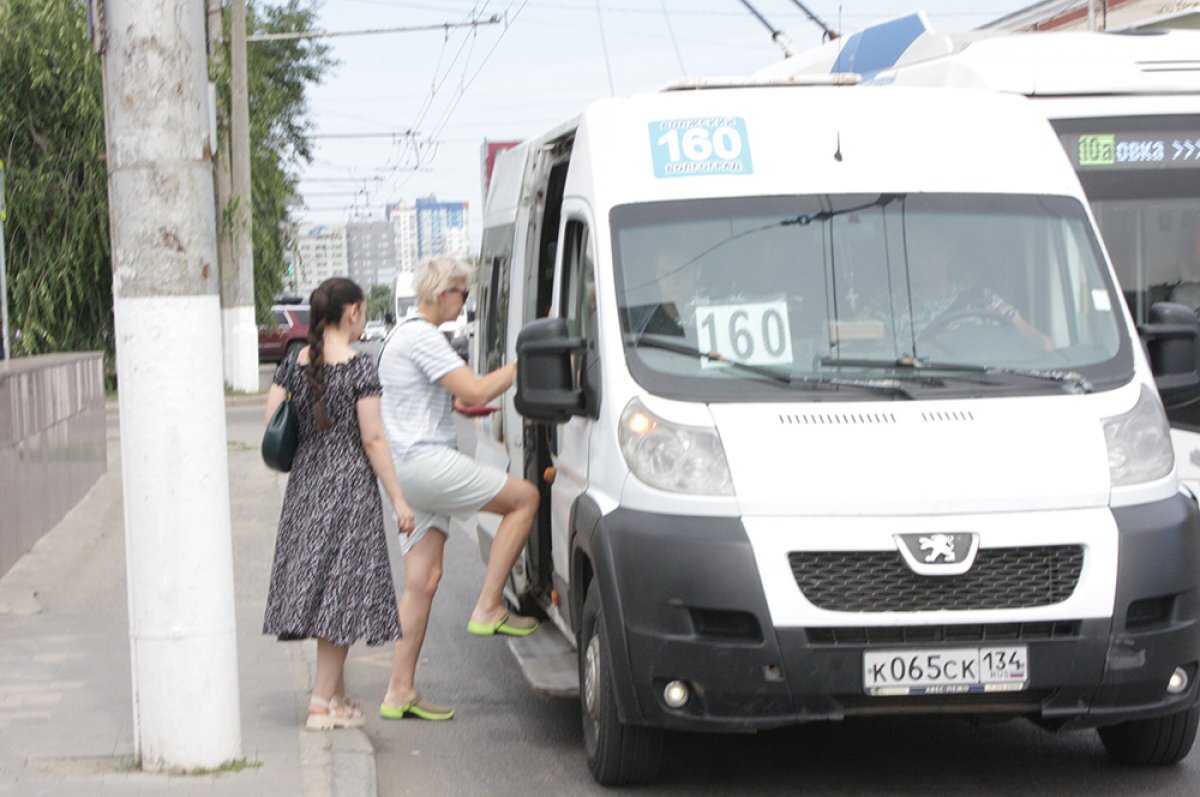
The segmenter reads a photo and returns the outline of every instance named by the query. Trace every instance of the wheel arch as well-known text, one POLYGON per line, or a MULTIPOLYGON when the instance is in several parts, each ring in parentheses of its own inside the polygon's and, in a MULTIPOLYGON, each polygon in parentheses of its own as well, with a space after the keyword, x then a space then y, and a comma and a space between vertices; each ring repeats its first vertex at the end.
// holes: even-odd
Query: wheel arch
MULTIPOLYGON (((599 591, 604 624, 609 644, 618 710, 621 722, 640 725, 643 719, 633 682, 623 609, 617 577, 618 563, 614 561, 614 553, 608 541, 599 505, 585 493, 579 496, 572 505, 570 517, 571 538, 571 557, 570 612, 575 629, 582 629, 582 612, 588 589, 595 583, 599 591)), ((585 641, 577 638, 580 645, 585 641)))

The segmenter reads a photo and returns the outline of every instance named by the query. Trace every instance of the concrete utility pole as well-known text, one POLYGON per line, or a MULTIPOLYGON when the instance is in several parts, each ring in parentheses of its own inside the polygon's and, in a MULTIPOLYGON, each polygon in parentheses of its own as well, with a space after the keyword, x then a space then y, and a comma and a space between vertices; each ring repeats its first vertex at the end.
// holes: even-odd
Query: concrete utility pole
POLYGON ((9 336, 8 306, 7 297, 7 279, 5 255, 5 242, 4 227, 7 217, 7 211, 4 192, 4 163, 0 159, 0 360, 11 359, 11 352, 9 336))
MULTIPOLYGON (((218 171, 228 168, 231 178, 226 203, 219 203, 219 230, 228 247, 229 257, 220 260, 220 274, 225 356, 225 379, 233 389, 257 393, 259 386, 257 332, 255 319, 254 270, 252 233, 252 208, 245 0, 231 0, 230 65, 231 97, 230 122, 232 147, 225 147, 218 159, 218 171)), ((220 7, 219 0, 210 0, 210 27, 213 3, 220 7)))
MULTIPOLYGON (((228 215, 231 193, 229 121, 217 99, 215 111, 217 115, 216 136, 213 158, 215 184, 218 251, 218 269, 222 277, 223 336, 225 357, 224 371, 226 383, 232 386, 234 380, 233 371, 230 366, 231 354, 237 349, 228 330, 228 315, 224 292, 224 274, 236 269, 232 248, 231 225, 223 221, 228 215)), ((207 26, 209 63, 228 64, 228 55, 223 26, 222 0, 208 0, 208 11, 207 26)))
POLYGON ((208 135, 207 81, 203 0, 106 0, 106 44, 103 55, 114 297, 135 739, 144 769, 213 767, 241 756, 229 492, 224 407, 213 182, 208 135))

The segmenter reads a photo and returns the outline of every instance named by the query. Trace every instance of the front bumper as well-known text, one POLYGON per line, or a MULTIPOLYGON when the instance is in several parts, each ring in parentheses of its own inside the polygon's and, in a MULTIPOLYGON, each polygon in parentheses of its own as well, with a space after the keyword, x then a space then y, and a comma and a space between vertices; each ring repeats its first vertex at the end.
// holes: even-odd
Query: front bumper
POLYGON ((614 676, 622 722, 683 730, 748 731, 855 715, 922 713, 1024 715, 1055 726, 1101 725, 1175 712, 1200 701, 1197 673, 1200 651, 1200 523, 1195 502, 1181 495, 1155 504, 1112 510, 1120 533, 1117 587, 1112 618, 1056 622, 827 629, 773 628, 748 536, 737 519, 669 516, 618 509, 598 520, 585 541, 595 563, 613 659, 614 676), (929 648, 1012 643, 1028 645, 1030 680, 1020 692, 943 696, 876 697, 863 694, 862 657, 866 649, 929 648), (671 709, 662 702, 663 686, 675 678, 691 684, 693 697, 682 709, 671 709), (1192 685, 1181 695, 1166 694, 1167 681, 1177 666, 1188 668, 1192 685))

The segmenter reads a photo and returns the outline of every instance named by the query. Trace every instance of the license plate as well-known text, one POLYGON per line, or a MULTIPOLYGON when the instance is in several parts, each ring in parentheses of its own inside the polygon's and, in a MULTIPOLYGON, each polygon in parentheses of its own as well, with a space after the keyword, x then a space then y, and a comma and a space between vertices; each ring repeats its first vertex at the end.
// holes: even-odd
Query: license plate
POLYGON ((898 695, 943 695, 988 692, 1017 691, 1026 688, 1028 680, 1028 658, 1026 645, 960 648, 908 649, 869 651, 863 653, 863 674, 864 692, 879 696, 898 695))

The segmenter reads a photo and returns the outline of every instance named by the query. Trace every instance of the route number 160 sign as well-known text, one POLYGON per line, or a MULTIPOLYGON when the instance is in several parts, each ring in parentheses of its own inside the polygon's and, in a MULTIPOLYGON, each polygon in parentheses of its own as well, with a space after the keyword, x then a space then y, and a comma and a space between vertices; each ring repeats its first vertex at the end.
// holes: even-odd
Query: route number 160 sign
POLYGON ((662 120, 649 123, 649 130, 655 177, 660 178, 717 175, 746 175, 754 173, 745 122, 741 117, 717 117, 662 120))
MULTIPOLYGON (((793 357, 786 301, 704 306, 696 308, 695 318, 699 348, 706 352, 715 352, 725 359, 750 364, 762 365, 791 364, 793 357)), ((701 363, 706 367, 717 367, 721 364, 704 359, 701 363)))

